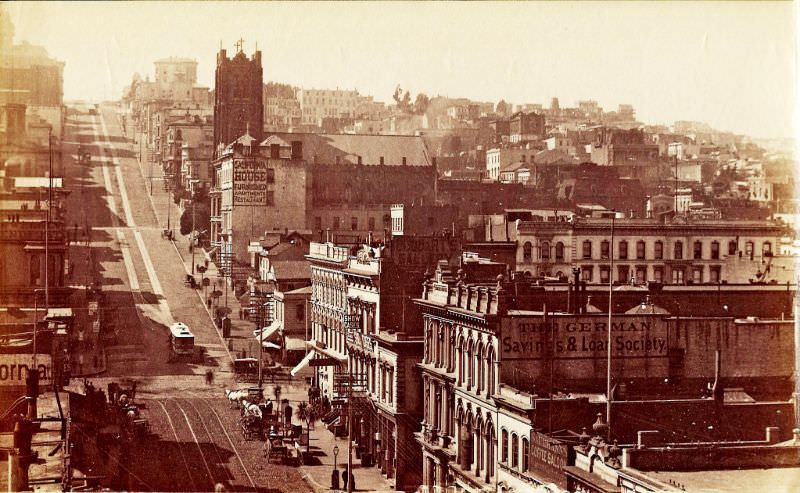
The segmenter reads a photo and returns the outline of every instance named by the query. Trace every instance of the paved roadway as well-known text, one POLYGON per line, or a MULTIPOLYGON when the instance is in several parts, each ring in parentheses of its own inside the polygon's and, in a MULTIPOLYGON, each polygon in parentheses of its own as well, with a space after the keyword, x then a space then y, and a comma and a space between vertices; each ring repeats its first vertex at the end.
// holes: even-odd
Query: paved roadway
MULTIPOLYGON (((151 197, 147 176, 151 171, 137 159, 137 146, 123 130, 119 110, 112 106, 102 106, 98 115, 88 115, 88 108, 81 108, 67 119, 65 145, 67 182, 71 184, 68 222, 82 232, 78 238, 85 240, 88 231, 90 248, 75 246, 70 254, 79 265, 71 281, 74 285, 84 285, 94 280, 103 285, 105 320, 117 329, 117 345, 107 349, 107 368, 103 377, 91 379, 101 389, 110 381, 126 378, 138 381, 137 401, 142 403, 154 434, 132 450, 132 459, 128 465, 131 489, 149 491, 213 491, 216 483, 223 483, 228 491, 311 491, 297 468, 275 464, 267 465, 261 456, 261 442, 245 442, 237 426, 238 412, 228 408, 221 387, 231 385, 229 368, 230 354, 212 322, 198 292, 183 285, 187 266, 171 242, 161 237, 167 206, 167 194, 159 190, 163 181, 153 180, 155 192, 151 197), (174 320, 187 323, 195 335, 197 344, 206 348, 209 357, 202 363, 168 362, 167 329, 174 320), (81 142, 88 145, 93 157, 89 165, 81 165, 76 161, 77 146, 81 142), (208 387, 203 379, 207 369, 213 369, 217 376, 215 386, 208 387)), ((177 210, 173 203, 170 221, 177 233, 179 223, 177 210)))

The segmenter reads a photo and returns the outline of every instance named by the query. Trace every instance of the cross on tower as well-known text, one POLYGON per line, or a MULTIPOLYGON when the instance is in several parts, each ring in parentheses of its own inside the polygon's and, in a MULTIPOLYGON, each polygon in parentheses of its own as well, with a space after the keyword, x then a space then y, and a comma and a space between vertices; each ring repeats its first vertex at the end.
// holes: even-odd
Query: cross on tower
POLYGON ((238 53, 243 51, 243 43, 244 41, 241 37, 236 43, 235 45, 238 53))

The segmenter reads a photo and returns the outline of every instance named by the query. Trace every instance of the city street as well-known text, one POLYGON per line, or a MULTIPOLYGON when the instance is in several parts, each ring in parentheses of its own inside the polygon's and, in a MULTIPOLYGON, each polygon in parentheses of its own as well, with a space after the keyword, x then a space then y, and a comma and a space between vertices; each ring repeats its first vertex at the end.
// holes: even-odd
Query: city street
MULTIPOLYGON (((230 369, 231 356, 213 323, 198 291, 183 285, 189 265, 174 244, 161 236, 166 225, 167 193, 163 191, 162 180, 154 179, 155 195, 149 194, 147 170, 138 162, 133 140, 124 135, 116 107, 103 106, 97 116, 79 108, 68 118, 65 148, 67 181, 71 184, 68 224, 77 232, 73 248, 74 265, 70 281, 73 286, 100 285, 103 295, 101 306, 104 324, 109 324, 116 330, 116 344, 106 348, 105 372, 89 379, 102 389, 107 383, 124 379, 138 382, 137 399, 151 425, 152 435, 135 446, 128 469, 131 489, 148 491, 209 491, 221 482, 228 491, 310 491, 297 468, 276 464, 265 465, 260 441, 244 442, 238 424, 239 412, 229 408, 222 389, 233 385, 230 369), (203 362, 169 362, 168 326, 177 320, 187 324, 195 336, 196 345, 204 347, 207 355, 203 362), (91 163, 81 165, 76 156, 79 144, 91 151, 91 163), (209 369, 215 373, 215 385, 208 387, 204 376, 209 369)), ((97 350, 76 355, 83 365, 79 373, 92 374, 90 366, 100 372, 105 365, 88 363, 103 351, 97 350)), ((176 242, 187 241, 178 234, 178 209, 173 203, 170 222, 176 233, 176 242)), ((293 392, 302 397, 303 388, 297 387, 293 392)), ((293 398, 287 385, 286 398, 293 398)))

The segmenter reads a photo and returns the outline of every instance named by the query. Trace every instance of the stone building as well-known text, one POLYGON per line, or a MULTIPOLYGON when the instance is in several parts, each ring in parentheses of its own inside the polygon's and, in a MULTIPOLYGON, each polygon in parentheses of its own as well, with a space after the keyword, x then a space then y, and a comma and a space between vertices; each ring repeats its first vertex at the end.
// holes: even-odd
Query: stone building
POLYGON ((259 145, 248 133, 223 150, 213 164, 215 172, 212 188, 212 243, 239 259, 245 258, 248 241, 272 230, 311 230, 317 240, 331 240, 338 244, 356 245, 370 236, 381 237, 390 230, 390 207, 395 203, 434 204, 436 172, 420 137, 282 133, 271 135, 259 145))
MULTIPOLYGON (((422 373, 424 406, 422 430, 416 437, 423 451, 423 491, 453 488, 457 491, 527 491, 555 482, 555 491, 563 490, 577 462, 576 455, 557 443, 586 444, 578 430, 591 424, 592 416, 606 410, 608 377, 606 359, 610 344, 612 396, 610 428, 596 428, 593 433, 631 444, 654 424, 642 417, 659 416, 659 440, 686 445, 701 434, 707 442, 762 440, 765 428, 772 428, 773 442, 791 439, 794 335, 791 320, 738 319, 731 317, 676 317, 647 302, 626 314, 613 313, 610 341, 607 313, 580 310, 574 304, 571 312, 543 310, 542 288, 517 275, 506 281, 504 265, 485 261, 465 262, 455 276, 447 263, 440 262, 433 277, 425 282, 422 297, 416 301, 422 311, 425 351, 419 367, 422 373), (776 358, 767 362, 761 355, 768 353, 776 358)), ((695 451, 696 461, 704 456, 695 451)))
POLYGON ((523 112, 517 112, 509 119, 509 130, 510 134, 509 138, 511 143, 529 140, 534 140, 541 139, 545 134, 545 117, 543 114, 534 112, 527 113, 523 112))
POLYGON ((60 114, 63 104, 63 76, 64 62, 51 58, 44 47, 30 44, 26 41, 19 44, 13 44, 14 26, 6 9, 0 9, 0 91, 5 99, 11 94, 13 99, 6 99, 2 102, 25 104, 29 107, 48 107, 57 108, 60 114))
POLYGON ((774 257, 780 238, 787 232, 779 223, 764 221, 693 220, 677 217, 667 222, 651 219, 616 219, 615 225, 613 253, 611 243, 611 219, 589 218, 574 218, 571 222, 523 221, 510 226, 518 243, 517 262, 518 269, 529 272, 534 276, 564 277, 568 275, 573 267, 580 267, 582 279, 590 283, 608 284, 610 276, 613 282, 622 283, 655 281, 662 284, 747 283, 750 279, 762 281, 775 279, 779 282, 793 281, 792 273, 775 267, 780 261, 774 257), (610 272, 610 259, 613 254, 614 272, 610 272))
POLYGON ((421 483, 420 450, 413 438, 418 430, 422 409, 419 397, 421 383, 416 366, 421 360, 423 345, 419 310, 410 300, 420 294, 425 270, 439 259, 448 259, 459 252, 459 242, 448 236, 426 236, 422 237, 393 237, 384 244, 364 245, 356 252, 328 243, 312 243, 308 258, 312 265, 312 290, 311 309, 312 339, 308 347, 325 361, 344 363, 317 367, 316 381, 322 393, 335 403, 343 401, 342 414, 348 404, 353 406, 354 437, 363 465, 374 465, 393 481, 396 490, 413 491, 421 483))

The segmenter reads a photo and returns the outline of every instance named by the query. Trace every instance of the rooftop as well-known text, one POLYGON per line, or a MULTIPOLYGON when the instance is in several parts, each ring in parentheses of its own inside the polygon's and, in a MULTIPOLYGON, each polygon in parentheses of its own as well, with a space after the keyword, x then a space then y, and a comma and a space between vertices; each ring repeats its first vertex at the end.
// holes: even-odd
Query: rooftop
POLYGON ((724 491, 730 493, 764 491, 766 486, 769 485, 769 491, 782 492, 800 491, 800 467, 792 467, 790 468, 751 469, 737 470, 733 469, 721 470, 708 470, 692 472, 649 472, 645 474, 664 483, 680 483, 687 491, 698 492, 715 492, 724 491))
POLYGON ((421 137, 413 136, 360 135, 338 134, 281 133, 273 133, 261 145, 279 143, 283 147, 290 146, 292 141, 299 141, 303 144, 303 158, 310 162, 317 162, 321 164, 336 164, 338 159, 338 164, 359 164, 359 156, 363 165, 380 165, 383 157, 383 164, 389 166, 402 166, 404 157, 407 166, 422 167, 428 167, 432 165, 430 157, 421 137), (278 137, 278 143, 271 137, 278 137))

